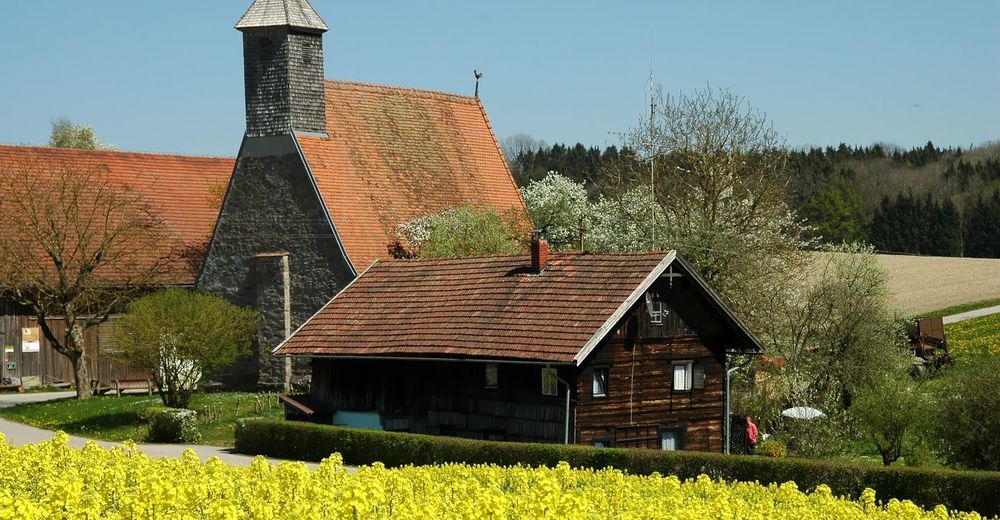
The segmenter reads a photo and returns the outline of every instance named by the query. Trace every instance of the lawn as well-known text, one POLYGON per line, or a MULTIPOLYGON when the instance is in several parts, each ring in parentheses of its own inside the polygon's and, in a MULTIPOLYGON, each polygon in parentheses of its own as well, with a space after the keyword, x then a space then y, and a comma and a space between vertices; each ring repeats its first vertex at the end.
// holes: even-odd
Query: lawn
POLYGON ((1000 355, 1000 314, 995 314, 946 325, 945 330, 950 352, 958 359, 990 355, 1000 355))
MULTIPOLYGON (((134 395, 114 396, 98 396, 86 401, 78 401, 72 398, 46 402, 26 404, 0 410, 0 417, 46 429, 64 431, 70 434, 90 438, 113 441, 133 440, 143 443, 147 433, 147 426, 141 416, 148 407, 163 406, 159 396, 134 395)), ((192 397, 191 408, 198 412, 197 425, 202 437, 201 444, 217 446, 232 446, 234 442, 234 423, 237 418, 261 417, 270 418, 282 418, 282 407, 277 401, 277 394, 262 394, 231 392, 196 394, 192 397)))

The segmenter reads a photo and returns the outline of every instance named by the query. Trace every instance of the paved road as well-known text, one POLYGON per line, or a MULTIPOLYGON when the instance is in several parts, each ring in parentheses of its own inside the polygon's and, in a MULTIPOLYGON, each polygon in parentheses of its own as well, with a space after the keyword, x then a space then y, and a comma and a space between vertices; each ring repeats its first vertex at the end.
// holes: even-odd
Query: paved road
MULTIPOLYGON (((171 444, 138 444, 139 449, 151 457, 178 457, 187 449, 192 449, 203 460, 213 456, 233 465, 249 465, 254 457, 233 453, 229 449, 210 446, 171 444)), ((52 437, 53 431, 38 428, 6 420, 0 418, 0 430, 4 435, 8 444, 17 446, 45 441, 52 437)), ((74 396, 75 392, 53 392, 49 393, 0 394, 0 409, 21 404, 66 398, 74 396)), ((70 445, 79 448, 92 439, 70 436, 70 445)), ((103 447, 113 447, 121 443, 94 440, 103 447)), ((276 459, 267 459, 276 465, 280 461, 276 459)), ((312 468, 318 464, 306 463, 312 468)))
POLYGON ((946 324, 954 323, 984 316, 1000 313, 1000 306, 992 306, 994 307, 989 307, 965 312, 943 317, 943 323, 946 324))

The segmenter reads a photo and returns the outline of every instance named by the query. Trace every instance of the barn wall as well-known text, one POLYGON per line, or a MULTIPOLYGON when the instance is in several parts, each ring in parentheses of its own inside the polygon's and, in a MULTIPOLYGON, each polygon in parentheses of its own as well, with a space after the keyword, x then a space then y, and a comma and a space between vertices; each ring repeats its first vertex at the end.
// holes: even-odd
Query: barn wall
MULTIPOLYGON (((24 310, 8 303, 0 303, 0 346, 4 349, 3 364, 0 368, 0 378, 21 378, 27 376, 39 376, 43 384, 72 383, 74 379, 72 367, 68 359, 53 348, 47 339, 41 336, 39 352, 23 352, 21 332, 23 328, 38 326, 34 317, 24 314, 24 310), (8 369, 8 363, 14 363, 14 369, 8 369), (7 347, 12 347, 14 352, 6 352, 7 347)), ((113 349, 113 335, 111 325, 108 323, 100 326, 88 328, 85 334, 85 345, 91 378, 104 382, 120 379, 145 378, 149 374, 133 368, 123 361, 115 359, 110 353, 113 349)), ((55 318, 47 320, 49 325, 57 337, 65 333, 66 325, 62 319, 55 318)))
MULTIPOLYGON (((353 411, 379 411, 384 429, 495 440, 546 442, 563 442, 565 427, 565 387, 559 384, 559 396, 543 396, 541 392, 541 366, 532 365, 499 364, 499 386, 495 389, 485 389, 484 363, 464 362, 328 360, 315 360, 314 365, 313 396, 336 410, 353 411)), ((561 370, 560 376, 564 379, 570 375, 561 370)))

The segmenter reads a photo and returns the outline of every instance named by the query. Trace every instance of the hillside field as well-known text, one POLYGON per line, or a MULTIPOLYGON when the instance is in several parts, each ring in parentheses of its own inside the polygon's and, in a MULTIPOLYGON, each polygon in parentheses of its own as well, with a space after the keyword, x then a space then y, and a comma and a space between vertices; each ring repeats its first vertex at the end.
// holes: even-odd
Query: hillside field
POLYGON ((890 291, 900 306, 906 311, 917 315, 953 306, 1000 298, 1000 259, 966 258, 896 255, 877 255, 878 261, 887 271, 890 291))

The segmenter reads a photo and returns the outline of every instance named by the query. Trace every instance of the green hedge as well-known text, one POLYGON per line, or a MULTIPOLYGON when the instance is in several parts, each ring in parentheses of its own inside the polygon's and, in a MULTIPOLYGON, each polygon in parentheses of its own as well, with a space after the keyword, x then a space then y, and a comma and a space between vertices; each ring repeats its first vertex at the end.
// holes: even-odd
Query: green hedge
POLYGON ((200 433, 197 428, 196 423, 197 414, 194 410, 160 407, 153 407, 144 411, 142 415, 146 417, 149 425, 148 441, 158 443, 191 443, 200 441, 200 433))
POLYGON ((687 479, 703 474, 727 480, 756 481, 766 484, 793 481, 803 490, 811 490, 820 484, 828 484, 835 494, 856 497, 867 487, 873 488, 881 499, 908 499, 926 508, 942 504, 953 510, 976 511, 985 515, 1000 515, 1000 473, 921 469, 902 467, 880 467, 790 458, 781 459, 696 452, 670 452, 653 450, 600 448, 578 445, 538 444, 482 441, 457 438, 364 430, 279 420, 243 420, 236 423, 235 450, 240 453, 264 455, 277 458, 318 461, 338 451, 347 465, 364 465, 378 461, 390 467, 412 464, 458 463, 510 465, 520 464, 553 466, 563 460, 575 467, 618 468, 633 474, 658 473, 687 479))

